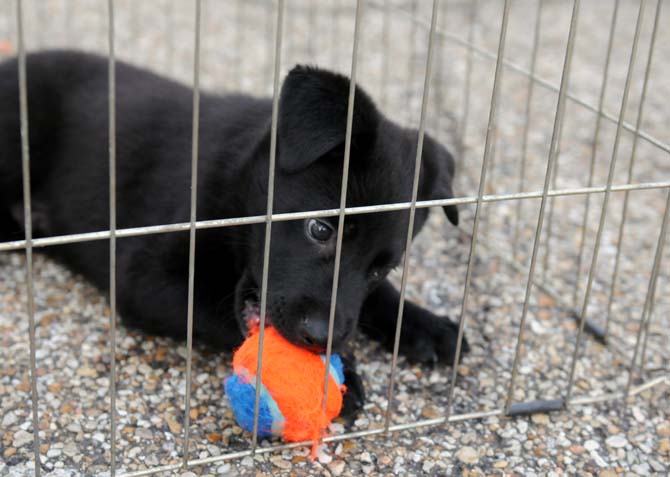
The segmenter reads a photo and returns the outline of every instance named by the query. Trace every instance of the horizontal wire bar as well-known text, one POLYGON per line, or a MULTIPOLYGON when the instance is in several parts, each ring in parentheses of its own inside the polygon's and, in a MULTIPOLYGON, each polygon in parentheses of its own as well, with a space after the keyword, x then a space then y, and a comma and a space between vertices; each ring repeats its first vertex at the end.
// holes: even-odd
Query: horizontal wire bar
MULTIPOLYGON (((453 42, 467 48, 485 58, 495 61, 497 56, 495 52, 487 50, 442 29, 438 29, 436 33, 453 42)), ((546 79, 539 76, 531 74, 529 70, 507 59, 503 59, 503 65, 512 70, 527 77, 531 78, 538 84, 551 91, 558 93, 559 86, 546 79)), ((637 134, 638 136, 654 146, 666 152, 670 152, 670 144, 666 143, 643 131, 637 130, 630 122, 623 122, 622 127, 630 132, 637 134)), ((618 117, 604 111, 600 112, 597 106, 568 92, 566 98, 585 108, 590 111, 600 115, 612 123, 618 124, 618 117)), ((388 8, 392 9, 409 17, 411 21, 415 22, 421 25, 425 28, 429 28, 429 22, 418 18, 412 17, 409 12, 398 6, 389 5, 388 8)), ((371 7, 379 9, 385 7, 376 1, 370 0, 368 3, 371 7)))
MULTIPOLYGON (((248 449, 206 458, 190 460, 186 465, 190 468, 250 456, 252 452, 248 449)), ((448 422, 458 422, 504 415, 504 409, 495 409, 486 411, 481 411, 450 415, 448 422)), ((383 434, 385 431, 384 427, 375 428, 341 434, 324 438, 323 442, 336 442, 351 439, 383 434)), ((426 419, 414 422, 394 425, 389 428, 389 432, 396 432, 419 428, 436 426, 442 424, 447 420, 443 417, 438 418, 426 419)), ((575 398, 570 402, 570 406, 579 406, 621 399, 624 393, 611 393, 575 398)), ((181 464, 172 464, 121 474, 117 477, 140 477, 173 470, 181 468, 181 464)), ((663 384, 670 386, 670 377, 660 376, 630 389, 630 396, 634 396, 663 384)), ((311 441, 275 445, 256 449, 255 454, 263 454, 286 450, 311 445, 311 441)))
MULTIPOLYGON (((614 393, 609 393, 593 396, 588 396, 571 399, 570 404, 571 406, 575 406, 598 403, 621 399, 626 395, 622 392, 618 392, 614 393)), ((670 378, 664 376, 660 376, 639 385, 634 388, 631 388, 629 395, 630 397, 638 395, 661 384, 665 384, 670 386, 670 378)))
MULTIPOLYGON (((110 235, 109 229, 101 231, 90 232, 48 237, 33 239, 32 244, 34 248, 109 239, 110 235)), ((117 229, 116 234, 117 238, 124 238, 176 232, 189 232, 190 222, 126 228, 117 229)), ((265 223, 266 215, 253 216, 197 221, 195 226, 198 230, 265 223)), ((395 203, 345 208, 345 215, 356 215, 405 210, 411 208, 411 201, 395 203)), ((273 214, 272 221, 277 222, 313 218, 334 217, 339 215, 339 208, 309 211, 273 214)), ((477 203, 477 196, 467 196, 465 197, 419 201, 415 202, 417 208, 441 207, 451 205, 461 205, 477 203)), ((533 191, 518 193, 486 195, 482 197, 482 202, 497 202, 513 200, 533 199, 542 198, 542 191, 533 191)), ((552 190, 547 193, 552 197, 562 197, 601 193, 607 191, 605 186, 572 188, 552 190)), ((615 185, 610 189, 614 192, 635 191, 670 188, 670 181, 615 185)), ((0 243, 0 252, 25 249, 26 245, 25 239, 0 243)))

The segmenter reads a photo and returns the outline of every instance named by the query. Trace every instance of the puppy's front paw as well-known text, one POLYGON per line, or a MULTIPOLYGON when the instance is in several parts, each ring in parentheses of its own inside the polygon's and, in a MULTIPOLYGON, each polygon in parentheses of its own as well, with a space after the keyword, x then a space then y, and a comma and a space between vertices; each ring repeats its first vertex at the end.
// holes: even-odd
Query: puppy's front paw
MULTIPOLYGON (((400 350, 410 362, 433 364, 438 362, 443 364, 452 365, 454 362, 457 344, 458 330, 458 325, 454 323, 447 317, 440 317, 426 311, 420 318, 414 317, 403 324, 400 346, 400 350)), ((462 342, 461 356, 471 350, 464 335, 462 342)))
POLYGON ((362 408, 365 402, 365 393, 362 381, 359 375, 353 370, 345 365, 344 372, 344 382, 346 386, 346 391, 343 397, 343 401, 342 410, 339 416, 352 423, 355 417, 362 408))

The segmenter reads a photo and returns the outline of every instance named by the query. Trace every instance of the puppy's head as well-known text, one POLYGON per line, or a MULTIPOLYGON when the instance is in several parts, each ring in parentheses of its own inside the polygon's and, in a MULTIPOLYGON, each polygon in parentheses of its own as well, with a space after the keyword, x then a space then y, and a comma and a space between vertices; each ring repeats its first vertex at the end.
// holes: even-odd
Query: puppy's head
MULTIPOLYGON (((280 95, 274 203, 274 214, 338 208, 340 202, 350 80, 343 76, 319 69, 297 66, 286 77, 280 95)), ((324 217, 276 222, 272 225, 269 269, 267 318, 290 342, 319 351, 326 347, 336 249, 338 217, 324 217)), ((347 207, 366 206, 410 201, 417 144, 417 131, 399 127, 382 116, 366 93, 357 87, 355 94, 347 200, 347 207)), ((404 210, 346 216, 344 223, 339 283, 335 313, 333 344, 336 349, 348 339, 356 327, 364 300, 401 260, 406 242, 409 211, 404 210)), ((446 149, 426 134, 424 142, 419 192, 419 200, 454 197, 451 186, 455 162, 446 149)), ((238 286, 238 307, 248 309, 257 305, 262 276, 265 226, 253 227, 247 251, 246 268, 238 286)), ((260 155, 255 166, 256 187, 263 192, 249 197, 257 211, 264 215, 267 196, 267 151, 260 155)), ((416 211, 414 233, 418 232, 427 219, 428 209, 422 208, 416 211)), ((443 208, 450 222, 458 224, 458 211, 454 205, 443 208)), ((240 312, 241 328, 246 329, 245 314, 240 312)))

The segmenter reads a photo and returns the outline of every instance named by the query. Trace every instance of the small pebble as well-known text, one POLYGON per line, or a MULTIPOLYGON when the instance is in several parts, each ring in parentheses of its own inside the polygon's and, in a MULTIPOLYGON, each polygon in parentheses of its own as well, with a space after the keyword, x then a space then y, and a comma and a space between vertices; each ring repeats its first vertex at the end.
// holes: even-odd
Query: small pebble
POLYGON ((423 472, 430 475, 432 470, 435 466, 435 463, 432 461, 427 461, 423 463, 422 468, 423 472))
POLYGON ((545 413, 542 413, 538 414, 533 414, 531 417, 532 422, 539 425, 547 425, 550 423, 550 419, 548 415, 545 413))
POLYGON ((598 442, 594 440, 590 439, 584 442, 584 448, 589 451, 597 450, 600 446, 598 442))
POLYGON ((55 449, 51 448, 46 452, 46 456, 49 458, 54 458, 60 456, 62 451, 59 449, 55 449))
POLYGON ((12 411, 9 411, 4 415, 1 423, 3 428, 6 429, 13 425, 17 422, 17 418, 16 414, 12 411))
POLYGON ((226 463, 222 465, 221 465, 216 468, 216 471, 218 475, 224 475, 230 472, 231 470, 231 464, 227 463, 226 463))
POLYGON ((474 464, 478 462, 479 456, 476 450, 468 446, 464 446, 456 453, 456 457, 462 462, 468 464, 474 464))
POLYGON ((325 465, 331 463, 333 459, 331 455, 329 453, 325 452, 320 452, 317 459, 320 463, 325 465))
POLYGON ((18 430, 14 435, 12 443, 14 447, 21 447, 26 444, 33 441, 33 433, 22 430, 18 430))
POLYGON ((67 442, 63 448, 63 453, 68 456, 71 457, 75 456, 79 451, 75 443, 70 441, 71 442, 67 442))
POLYGON ((628 440, 623 435, 619 434, 617 434, 606 439, 606 443, 609 447, 616 448, 621 448, 625 447, 628 443, 628 440))
POLYGON ((342 460, 336 460, 328 464, 328 468, 331 472, 332 474, 336 476, 340 476, 344 470, 345 468, 345 462, 342 460))
POLYGON ((649 462, 650 466, 654 469, 654 471, 659 473, 663 471, 664 470, 668 470, 665 466, 658 461, 654 459, 650 459, 649 462))
POLYGON ((269 460, 274 465, 282 469, 290 469, 292 466, 291 462, 286 460, 281 456, 279 455, 275 455, 277 456, 271 456, 269 460))

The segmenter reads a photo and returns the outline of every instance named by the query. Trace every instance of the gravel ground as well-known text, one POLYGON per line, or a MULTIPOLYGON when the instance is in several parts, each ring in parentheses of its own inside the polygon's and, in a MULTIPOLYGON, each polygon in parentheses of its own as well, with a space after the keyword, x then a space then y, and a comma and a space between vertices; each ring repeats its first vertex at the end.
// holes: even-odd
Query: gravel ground
MULTIPOLYGON (((643 376, 635 384, 661 379, 659 384, 635 396, 624 414, 621 399, 572 406, 567 411, 513 418, 497 415, 329 444, 316 463, 309 462, 307 447, 192 468, 200 475, 601 475, 668 475, 670 464, 670 300, 670 272, 666 246, 643 376)), ((49 475, 107 475, 110 456, 108 400, 109 363, 106 298, 75 274, 39 254, 36 258, 37 352, 40 436, 43 469, 49 475)), ((472 351, 459 368, 453 414, 501 410, 508 390, 539 200, 522 204, 520 259, 510 265, 494 249, 511 250, 517 203, 506 201, 484 206, 466 318, 472 351)), ((180 462, 185 362, 185 345, 119 328, 118 337, 118 466, 125 472, 180 462)), ((514 400, 564 397, 577 328, 564 302, 572 303, 585 196, 558 197, 553 204, 551 245, 540 249, 537 275, 555 288, 560 301, 533 289, 514 400)), ((577 364, 573 399, 621 392, 625 387, 664 205, 665 189, 631 192, 626 234, 622 243, 621 273, 612 310, 612 342, 605 346, 586 336, 577 364)), ((24 262, 22 253, 0 254, 0 475, 31 475, 33 466, 24 262)), ((206 2, 203 28, 203 85, 207 88, 268 92, 269 15, 262 3, 206 2)), ((430 127, 459 153, 459 194, 476 194, 483 151, 494 63, 474 57, 469 119, 464 137, 455 133, 463 106, 466 51, 455 43, 442 41, 431 104, 430 127)), ((388 71, 383 60, 382 12, 372 7, 365 10, 358 78, 393 118, 417 125, 425 47, 425 30, 412 27, 401 13, 392 12, 388 71)), ((137 3, 117 0, 118 55, 189 82, 191 72, 193 11, 191 2, 156 1, 137 3)), ((412 250, 408 297, 442 314, 459 317, 475 208, 463 207, 462 225, 456 230, 436 213, 412 250)), ((250 439, 234 423, 221 387, 229 371, 230 355, 196 348, 193 358, 192 457, 205 458, 247 448, 250 439)), ((313 18, 305 1, 291 0, 287 17, 284 70, 296 62, 311 62, 347 71, 353 27, 353 1, 323 2, 313 18)), ((105 52, 104 1, 27 1, 28 47, 73 46, 105 52)), ((503 77, 494 165, 488 173, 488 193, 517 192, 528 80, 508 69, 503 77)), ((580 12, 570 93, 597 105, 612 8, 611 2, 584 1, 580 12)), ((451 369, 412 366, 400 358, 392 421, 399 425, 445 415, 451 369)), ((585 187, 596 115, 569 101, 566 113, 556 187, 585 187)), ((349 430, 360 431, 384 425, 391 355, 360 337, 355 348, 369 397, 365 409, 349 430)), ((642 124, 644 131, 664 142, 669 142, 670 30, 660 28, 642 124)), ((536 86, 529 134, 527 192, 542 188, 557 94, 536 86)), ((558 85, 570 15, 569 2, 546 0, 537 74, 558 85)), ((623 196, 615 192, 611 198, 588 314, 604 324, 623 196)), ((618 117, 638 2, 622 0, 604 110, 618 117)), ((525 68, 529 64, 535 1, 513 1, 505 57, 525 68)), ((669 155, 640 140, 632 182, 670 181, 669 155)), ((656 2, 647 7, 626 121, 635 121, 656 2)), ((475 43, 491 51, 496 50, 502 2, 482 0, 475 43)), ((468 2, 450 0, 441 27, 462 39, 468 35, 468 2)), ((616 126, 604 120, 598 148, 595 185, 605 184, 616 126)), ((592 251, 602 198, 593 195, 579 298, 592 251)), ((0 56, 12 51, 11 1, 0 4, 0 56)), ((623 133, 614 182, 625 183, 633 136, 623 133)), ((419 2, 418 17, 428 22, 430 2, 419 2)), ((670 9, 666 0, 660 24, 668 25, 670 9)), ((335 424, 335 435, 345 431, 342 423, 335 424)))

